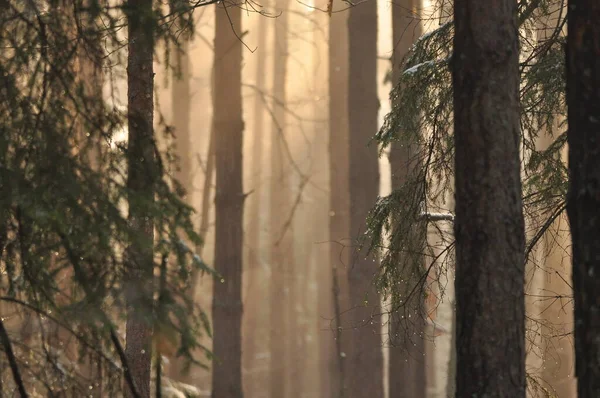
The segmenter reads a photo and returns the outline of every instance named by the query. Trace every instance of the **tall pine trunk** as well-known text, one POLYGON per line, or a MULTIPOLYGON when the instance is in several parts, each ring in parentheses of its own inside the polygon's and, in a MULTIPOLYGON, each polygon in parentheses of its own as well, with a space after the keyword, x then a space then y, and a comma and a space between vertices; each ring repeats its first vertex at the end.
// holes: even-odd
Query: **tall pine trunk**
MULTIPOLYGON (((153 53, 154 43, 153 39, 152 0, 128 0, 128 63, 127 67, 128 89, 128 148, 127 155, 128 169, 127 188, 136 199, 129 202, 129 221, 136 234, 127 251, 127 282, 131 288, 127 296, 129 312, 126 324, 126 355, 129 368, 141 397, 146 398, 150 395, 152 325, 148 322, 152 309, 149 304, 152 300, 153 272, 153 249, 154 229, 153 218, 146 203, 154 201, 154 192, 157 173, 153 127, 153 113, 154 109, 153 96, 153 53)), ((133 396, 131 390, 126 386, 126 396, 133 396)))
POLYGON ((277 0, 276 5, 277 11, 282 13, 274 20, 275 26, 273 84, 273 94, 274 102, 271 138, 271 167, 270 206, 271 210, 270 219, 271 249, 270 259, 271 271, 270 314, 271 319, 270 328, 270 398, 285 398, 289 390, 289 383, 290 343, 291 339, 288 318, 290 295, 289 289, 291 280, 289 273, 293 257, 291 241, 291 230, 284 225, 290 214, 291 201, 290 190, 290 169, 285 148, 285 117, 286 89, 288 42, 288 8, 289 2, 285 0, 277 0))
MULTIPOLYGON (((377 146, 373 144, 369 146, 369 142, 378 127, 377 62, 377 6, 375 1, 368 1, 351 8, 348 21, 349 59, 348 90, 349 144, 350 235, 355 246, 365 233, 367 213, 374 206, 379 190, 379 175, 377 146)), ((349 356, 348 361, 348 396, 355 398, 383 398, 383 361, 380 313, 380 298, 374 286, 374 278, 377 268, 377 261, 373 258, 365 258, 365 253, 355 248, 348 270, 348 286, 350 293, 351 329, 348 333, 349 356)))
POLYGON ((573 282, 575 309, 575 341, 577 388, 579 398, 588 398, 600 396, 600 297, 600 235, 597 222, 600 205, 600 9, 600 2, 593 0, 570 0, 568 7, 568 31, 566 53, 567 85, 569 167, 569 189, 567 201, 567 209, 572 235, 573 269, 573 282))
POLYGON ((488 3, 475 0, 457 0, 455 4, 455 31, 452 70, 454 90, 455 177, 456 219, 455 223, 456 255, 456 301, 457 397, 525 397, 524 272, 524 223, 522 209, 519 150, 519 54, 517 28, 517 3, 512 0, 497 0, 492 8, 488 3))
POLYGON ((343 246, 349 244, 346 240, 349 236, 349 148, 348 115, 348 33, 347 26, 348 12, 335 12, 330 16, 328 57, 329 81, 329 172, 330 176, 329 223, 330 250, 329 257, 331 278, 320 280, 320 282, 329 281, 327 285, 318 289, 321 295, 319 302, 323 305, 329 304, 333 309, 331 314, 318 314, 326 320, 320 323, 319 341, 321 370, 320 375, 320 385, 321 397, 341 398, 347 396, 346 373, 347 364, 344 352, 347 340, 346 335, 342 330, 341 311, 348 309, 347 266, 349 262, 349 250, 343 246), (334 318, 333 322, 328 320, 334 318))
POLYGON ((242 285, 243 233, 243 210, 244 196, 242 182, 242 165, 243 125, 241 87, 242 43, 235 33, 241 30, 241 9, 236 6, 227 7, 227 3, 222 3, 217 6, 216 12, 214 76, 214 110, 216 186, 215 203, 216 216, 215 235, 215 269, 222 278, 215 280, 213 298, 213 349, 212 398, 242 398, 243 392, 241 366, 242 285))
MULTIPOLYGON (((419 288, 415 295, 407 300, 425 269, 414 269, 424 262, 421 255, 425 241, 418 239, 425 233, 416 229, 427 228, 422 225, 415 225, 414 237, 408 240, 417 247, 410 247, 403 253, 398 253, 398 256, 411 256, 407 261, 399 261, 401 277, 406 283, 398 287, 404 289, 400 296, 402 300, 400 303, 397 297, 393 298, 389 324, 390 343, 388 368, 389 372, 389 397, 395 398, 425 397, 426 390, 424 324, 424 299, 419 288)), ((392 35, 394 48, 392 58, 392 85, 397 85, 400 79, 405 58, 411 46, 420 35, 421 29, 416 12, 421 7, 418 0, 403 0, 396 4, 392 4, 392 35)), ((415 145, 393 145, 390 154, 390 163, 392 175, 392 190, 399 189, 419 166, 415 161, 419 148, 415 145)))

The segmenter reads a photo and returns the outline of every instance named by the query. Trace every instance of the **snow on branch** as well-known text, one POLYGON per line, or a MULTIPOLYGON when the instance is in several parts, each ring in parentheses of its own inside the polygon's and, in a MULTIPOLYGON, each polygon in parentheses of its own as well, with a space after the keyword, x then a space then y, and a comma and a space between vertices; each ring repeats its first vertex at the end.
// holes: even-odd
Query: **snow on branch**
POLYGON ((444 221, 449 221, 454 222, 455 218, 454 214, 448 213, 436 213, 424 212, 419 215, 419 218, 424 219, 429 222, 444 221))

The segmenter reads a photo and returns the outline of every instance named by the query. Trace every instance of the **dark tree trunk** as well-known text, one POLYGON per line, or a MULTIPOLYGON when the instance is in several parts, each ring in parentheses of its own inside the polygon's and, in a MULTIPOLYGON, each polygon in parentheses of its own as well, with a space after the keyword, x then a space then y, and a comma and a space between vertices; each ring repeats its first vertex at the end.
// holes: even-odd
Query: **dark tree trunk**
POLYGON ((290 392, 289 384, 290 344, 291 337, 288 323, 290 295, 290 270, 293 259, 291 231, 285 224, 290 214, 291 205, 290 188, 290 169, 285 148, 285 116, 286 92, 285 88, 287 73, 288 39, 288 0, 277 0, 276 6, 280 16, 274 20, 275 28, 273 78, 273 116, 271 138, 271 151, 270 220, 271 248, 270 261, 271 265, 270 298, 270 337, 269 341, 270 357, 270 398, 285 398, 290 392))
POLYGON ((320 385, 321 397, 341 398, 345 396, 346 385, 345 381, 346 357, 342 355, 347 336, 341 331, 340 308, 348 309, 347 268, 349 261, 349 250, 343 246, 348 244, 349 230, 349 149, 348 116, 348 47, 347 12, 334 12, 330 18, 328 55, 329 63, 329 169, 330 178, 329 221, 330 252, 329 257, 330 267, 327 271, 332 276, 320 279, 320 283, 327 280, 327 285, 319 288, 319 292, 325 297, 319 299, 319 303, 325 308, 332 308, 330 314, 321 312, 318 316, 326 318, 319 324, 320 385), (333 323, 328 319, 334 318, 333 323))
POLYGON ((513 0, 498 0, 492 4, 475 0, 457 0, 455 4, 455 27, 454 52, 452 56, 454 100, 456 215, 455 230, 456 247, 457 397, 525 397, 524 274, 524 225, 522 209, 519 148, 519 55, 517 29, 517 3, 513 0))
POLYGON ((213 351, 212 398, 241 398, 243 394, 241 369, 242 277, 243 237, 243 206, 244 198, 242 182, 242 156, 243 130, 241 85, 242 43, 235 35, 241 28, 241 9, 236 6, 229 7, 225 10, 221 3, 216 10, 215 56, 214 67, 214 110, 216 185, 215 206, 216 214, 215 237, 215 268, 222 278, 215 280, 213 302, 213 326, 214 330, 213 351))
MULTIPOLYGON (((389 323, 390 342, 388 367, 389 373, 389 397, 395 398, 425 397, 426 390, 424 328, 424 297, 419 291, 407 301, 407 298, 419 282, 421 274, 411 266, 402 266, 402 278, 407 283, 397 287, 406 289, 397 297, 404 297, 401 304, 398 299, 392 299, 392 310, 389 323), (404 316, 407 314, 411 314, 411 318, 404 316)), ((392 23, 394 51, 392 57, 392 82, 394 86, 398 84, 402 73, 403 64, 410 47, 420 35, 421 29, 416 12, 420 8, 417 0, 403 0, 392 4, 392 23)), ((418 148, 414 145, 393 145, 390 154, 390 163, 392 174, 392 189, 399 189, 407 180, 409 176, 420 164, 415 164, 418 148)), ((408 248, 405 253, 398 253, 399 256, 408 255, 412 257, 416 255, 415 261, 422 263, 422 257, 417 253, 422 253, 424 241, 419 241, 418 237, 426 235, 418 229, 424 225, 415 225, 415 237, 407 240, 419 246, 408 248)), ((413 259, 407 261, 398 261, 399 265, 413 264, 413 259)))
MULTIPOLYGON (((129 202, 129 221, 136 232, 136 239, 128 249, 127 258, 128 282, 132 288, 128 295, 129 314, 126 325, 126 354, 129 368, 141 397, 146 398, 150 395, 152 325, 147 322, 151 311, 153 276, 153 250, 154 228, 153 219, 144 203, 154 201, 155 182, 157 174, 153 128, 153 46, 153 31, 154 21, 150 20, 152 13, 152 0, 128 0, 128 34, 129 50, 127 71, 128 81, 128 172, 127 187, 137 199, 129 202)), ((130 389, 126 386, 127 396, 132 396, 130 389)))
MULTIPOLYGON (((368 212, 374 205, 379 192, 379 177, 377 145, 367 145, 378 127, 377 64, 377 6, 375 1, 368 1, 351 8, 348 21, 349 57, 348 94, 349 136, 349 159, 350 233, 354 243, 364 235, 368 212)), ((348 396, 355 398, 383 398, 383 362, 380 315, 380 298, 373 283, 378 264, 374 258, 365 258, 365 253, 355 250, 348 271, 348 285, 350 293, 351 329, 348 333, 349 356, 348 361, 348 396)))
POLYGON ((590 398, 600 396, 600 293, 600 236, 597 219, 600 209, 600 8, 600 3, 595 0, 570 0, 568 7, 568 34, 566 51, 567 85, 569 165, 569 189, 567 207, 572 237, 573 269, 573 283, 575 310, 575 341, 577 388, 579 398, 590 398))

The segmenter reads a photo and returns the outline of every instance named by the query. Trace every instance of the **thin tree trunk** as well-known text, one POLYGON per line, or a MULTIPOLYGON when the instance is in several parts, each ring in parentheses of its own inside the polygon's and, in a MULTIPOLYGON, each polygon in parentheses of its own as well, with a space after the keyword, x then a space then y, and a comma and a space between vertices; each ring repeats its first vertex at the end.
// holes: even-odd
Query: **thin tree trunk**
POLYGON ((181 49, 182 53, 177 55, 179 56, 178 63, 179 69, 175 69, 173 73, 171 95, 172 101, 171 105, 172 109, 172 122, 175 132, 177 152, 179 159, 179 167, 175 174, 176 177, 186 191, 185 199, 189 204, 191 201, 192 178, 191 173, 192 168, 191 161, 191 154, 189 150, 191 142, 190 125, 191 101, 190 81, 191 65, 190 59, 188 54, 189 50, 189 42, 187 38, 182 38, 181 49))
POLYGON ((524 272, 524 223, 522 209, 519 148, 519 58, 516 3, 512 0, 497 1, 492 8, 488 3, 475 0, 455 1, 455 30, 453 62, 454 106, 456 213, 455 229, 456 251, 456 301, 457 397, 525 397, 524 272))
POLYGON ((598 310, 600 303, 600 256, 600 237, 597 218, 600 207, 600 121, 600 2, 592 0, 570 0, 568 6, 568 31, 566 52, 568 117, 569 173, 570 182, 567 203, 567 210, 571 228, 573 260, 573 281, 575 312, 575 341, 577 388, 579 398, 600 397, 600 314, 598 310))
MULTIPOLYGON (((148 201, 153 201, 156 175, 155 147, 153 129, 153 76, 153 51, 154 45, 151 27, 155 23, 151 20, 152 10, 152 0, 128 0, 128 46, 129 50, 127 71, 128 83, 128 171, 127 186, 131 193, 148 201)), ((151 301, 153 281, 153 251, 154 227, 153 218, 144 204, 138 200, 129 202, 129 220, 133 228, 138 231, 136 241, 131 244, 127 252, 127 282, 132 288, 127 297, 129 312, 126 324, 126 355, 129 368, 141 397, 148 398, 150 394, 152 325, 147 321, 151 310, 146 303, 151 301)), ((126 397, 133 397, 131 390, 126 386, 126 397)))
MULTIPOLYGON (((191 144, 190 125, 191 104, 190 81, 190 71, 191 63, 188 55, 189 47, 189 42, 187 38, 182 38, 181 48, 182 54, 177 53, 178 57, 177 63, 172 75, 171 101, 172 117, 172 122, 175 132, 177 154, 179 158, 178 168, 175 173, 176 179, 182 186, 185 191, 185 196, 183 197, 190 206, 192 203, 192 195, 191 154, 189 149, 191 144)), ((174 379, 189 383, 190 381, 191 372, 184 372, 184 360, 181 358, 173 358, 173 364, 169 369, 169 375, 174 379)), ((195 279, 193 279, 189 290, 189 294, 193 294, 195 286, 195 279)))
POLYGON ((329 98, 329 169, 330 176, 329 219, 330 250, 329 257, 331 278, 319 280, 326 285, 318 287, 321 296, 318 301, 324 308, 320 310, 320 316, 325 318, 320 324, 319 344, 321 360, 320 385, 321 397, 341 398, 347 396, 346 373, 346 358, 344 354, 346 334, 341 332, 341 311, 348 309, 347 266, 349 262, 349 250, 343 246, 349 244, 345 241, 349 236, 349 143, 348 120, 348 33, 347 26, 348 12, 335 12, 330 16, 328 57, 329 78, 328 82, 329 98), (330 307, 334 308, 329 314, 321 312, 330 307), (334 318, 333 323, 328 319, 334 318))
MULTIPOLYGON (((304 320, 307 337, 303 339, 303 349, 310 350, 311 355, 306 357, 300 366, 305 369, 304 381, 306 386, 303 392, 308 397, 316 396, 326 398, 331 398, 331 386, 334 374, 330 373, 330 367, 335 364, 334 328, 331 319, 335 318, 332 296, 332 277, 329 246, 317 243, 329 241, 329 200, 330 196, 327 188, 330 184, 329 175, 329 134, 323 134, 323 130, 329 128, 328 118, 329 112, 328 86, 324 86, 323 82, 328 80, 329 70, 327 63, 329 33, 327 27, 329 16, 317 13, 316 22, 322 29, 314 30, 312 40, 315 44, 312 51, 312 94, 315 98, 312 111, 315 121, 312 126, 312 156, 311 170, 315 170, 313 182, 324 190, 312 188, 306 192, 313 198, 307 209, 313 224, 305 230, 311 267, 315 274, 308 273, 302 291, 305 297, 304 301, 306 311, 304 320)), ((320 6, 318 1, 315 5, 320 6)))
POLYGON ((247 287, 248 291, 244 304, 246 309, 245 314, 244 353, 244 369, 252 375, 245 379, 248 394, 252 397, 257 396, 261 386, 262 377, 252 371, 257 363, 256 353, 262 344, 263 316, 264 312, 263 307, 266 297, 262 284, 265 280, 261 258, 262 249, 261 244, 261 187, 264 138, 264 103, 260 97, 265 90, 266 64, 266 57, 267 29, 269 25, 263 22, 258 22, 258 34, 256 76, 256 88, 261 92, 257 92, 254 102, 254 116, 252 132, 253 136, 251 175, 254 191, 250 197, 249 212, 247 266, 245 273, 248 277, 247 287))
MULTIPOLYGON (((80 78, 83 84, 85 95, 91 99, 91 106, 84 111, 92 114, 92 118, 96 120, 102 120, 105 112, 103 94, 103 60, 104 52, 101 46, 101 41, 96 41, 89 48, 85 46, 78 56, 80 78)), ((89 397, 102 397, 104 386, 102 367, 103 360, 101 356, 93 352, 86 355, 80 372, 88 377, 96 386, 90 393, 89 397)), ((103 144, 103 138, 99 135, 87 135, 82 132, 81 137, 86 143, 88 160, 91 168, 101 173, 103 172, 103 158, 106 152, 106 148, 103 144)), ((96 22, 90 12, 83 12, 79 16, 81 25, 92 28, 96 22)), ((92 0, 83 0, 82 4, 88 8, 92 0)), ((64 338, 59 338, 59 342, 69 340, 64 338)), ((99 4, 105 4, 103 0, 99 4)))
MULTIPOLYGON (((400 296, 404 298, 402 305, 397 299, 392 299, 392 310, 389 323, 390 342, 388 367, 389 373, 389 398, 400 398, 425 397, 426 390, 424 328, 424 298, 418 290, 416 297, 407 300, 407 296, 418 283, 421 275, 416 273, 413 267, 403 266, 401 279, 407 282, 402 286, 407 290, 400 296), (408 313, 411 317, 402 317, 408 313)), ((421 33, 421 27, 416 13, 419 8, 420 1, 414 0, 403 0, 398 3, 392 3, 392 24, 394 49, 392 59, 392 82, 395 87, 400 80, 404 60, 411 46, 421 33)), ((392 175, 392 189, 399 189, 419 165, 414 163, 414 158, 418 149, 415 145, 392 146, 390 154, 390 163, 392 175)), ((415 231, 415 237, 409 241, 419 247, 410 248, 407 252, 421 253, 425 242, 417 242, 418 237, 425 234, 415 231)), ((413 261, 400 261, 399 264, 409 264, 413 261)), ((424 225, 415 225, 415 229, 424 228, 424 225)), ((422 262, 423 258, 419 254, 416 260, 422 262)), ((398 253, 399 256, 410 255, 405 253, 398 253)))
POLYGON ((216 184, 215 206, 216 214, 215 237, 215 268, 222 278, 214 282, 213 307, 213 326, 214 330, 213 351, 212 398, 243 398, 241 366, 242 286, 243 234, 243 208, 244 198, 242 182, 242 158, 243 130, 241 85, 242 43, 235 34, 241 29, 241 9, 236 6, 227 7, 227 3, 218 4, 216 12, 215 55, 214 68, 214 113, 216 184))
MULTIPOLYGON (((350 203, 350 233, 355 245, 364 234, 368 212, 374 206, 379 190, 379 177, 377 145, 367 146, 378 126, 377 65, 377 6, 375 1, 368 1, 350 9, 348 24, 349 54, 348 97, 349 131, 349 181, 350 203)), ((379 262, 374 258, 365 258, 365 253, 355 250, 348 272, 348 280, 352 329, 348 334, 348 345, 349 349, 348 370, 349 396, 355 398, 383 398, 383 361, 380 313, 380 298, 374 286, 374 278, 379 262)))
POLYGON ((288 289, 290 280, 289 275, 290 264, 293 260, 291 251, 291 230, 285 230, 285 222, 289 216, 290 202, 290 170, 285 151, 285 111, 281 104, 286 105, 286 85, 288 43, 287 0, 278 0, 276 6, 281 15, 274 20, 275 26, 273 85, 273 96, 278 103, 274 104, 273 114, 274 118, 273 122, 271 142, 271 167, 272 171, 270 199, 271 215, 270 225, 271 241, 271 273, 270 312, 271 316, 270 335, 270 398, 285 398, 289 388, 289 370, 286 365, 290 362, 289 348, 290 333, 286 313, 289 309, 290 295, 288 289))

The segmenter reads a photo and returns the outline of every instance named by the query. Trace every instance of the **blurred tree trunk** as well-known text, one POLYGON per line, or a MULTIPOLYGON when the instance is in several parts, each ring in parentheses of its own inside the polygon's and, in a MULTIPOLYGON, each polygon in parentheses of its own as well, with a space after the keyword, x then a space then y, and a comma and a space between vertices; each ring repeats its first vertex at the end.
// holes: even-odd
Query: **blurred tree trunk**
MULTIPOLYGON (((90 99, 90 106, 86 111, 93 120, 102 120, 105 112, 103 94, 103 60, 104 52, 100 41, 94 42, 84 41, 85 45, 79 51, 78 57, 80 77, 86 97, 90 99)), ((102 397, 104 393, 104 379, 103 372, 104 360, 101 355, 91 352, 85 356, 84 363, 80 366, 81 372, 95 387, 90 393, 90 397, 102 397)), ((104 171, 103 158, 106 154, 106 149, 103 138, 99 135, 86 134, 87 126, 83 125, 79 137, 85 141, 86 154, 90 167, 101 173, 104 171)), ((98 23, 87 11, 83 11, 79 17, 81 26, 87 29, 95 29, 94 24, 98 23)), ((82 0, 83 6, 89 6, 93 0, 82 0)), ((68 338, 61 337, 59 341, 68 341, 68 338)), ((105 0, 100 0, 100 4, 105 6, 105 0)), ((95 343, 100 344, 100 338, 95 343)))
POLYGON ((285 120, 287 63, 288 51, 288 0, 277 0, 276 5, 277 12, 281 12, 280 16, 274 20, 275 27, 273 79, 273 114, 271 144, 271 176, 270 198, 271 272, 270 312, 271 316, 270 335, 270 398, 285 398, 289 392, 290 358, 290 341, 293 341, 289 328, 288 316, 290 299, 290 271, 293 260, 291 230, 291 225, 286 225, 291 210, 290 174, 291 170, 285 147, 285 120))
MULTIPOLYGON (((330 242, 329 265, 325 271, 330 275, 319 280, 320 284, 319 291, 320 316, 319 339, 321 372, 320 387, 321 397, 341 398, 347 395, 346 356, 341 354, 346 350, 347 333, 342 333, 340 308, 346 311, 349 307, 347 280, 347 267, 349 263, 349 250, 345 247, 349 233, 349 173, 348 90, 348 33, 347 26, 348 12, 333 12, 329 20, 328 66, 329 74, 328 86, 329 94, 329 168, 330 177, 329 190, 329 238, 330 242)), ((334 7, 344 7, 341 4, 334 2, 334 7)))
POLYGON ((350 232, 355 248, 348 272, 348 285, 350 293, 350 307, 351 329, 348 333, 348 345, 349 349, 348 370, 349 396, 355 398, 383 398, 383 358, 381 333, 380 298, 374 286, 374 276, 379 263, 375 257, 367 257, 356 246, 365 233, 367 214, 374 205, 379 192, 378 150, 376 145, 368 145, 378 126, 377 65, 377 3, 370 0, 350 9, 348 23, 349 57, 348 91, 349 151, 350 232))
MULTIPOLYGON (((424 270, 420 273, 415 269, 418 265, 411 267, 407 264, 419 263, 424 265, 423 257, 418 253, 423 253, 425 239, 419 239, 426 232, 417 230, 427 226, 416 224, 414 236, 409 242, 416 245, 397 255, 415 257, 404 261, 398 261, 402 269, 400 278, 407 282, 397 288, 406 290, 392 298, 392 311, 390 315, 389 328, 390 341, 388 369, 389 373, 389 397, 395 398, 425 397, 426 391, 425 356, 425 343, 424 338, 425 326, 424 297, 419 289, 414 297, 407 297, 417 284, 424 270), (402 297, 401 303, 397 297, 402 297)), ((400 80, 403 69, 404 60, 411 46, 422 33, 417 12, 421 8, 419 0, 403 0, 392 4, 392 32, 394 48, 392 58, 392 83, 395 87, 400 80)), ((420 166, 418 159, 419 148, 414 145, 392 145, 390 153, 390 163, 392 175, 392 190, 399 189, 420 166)))
MULTIPOLYGON (((133 229, 138 231, 136 241, 132 242, 126 253, 127 269, 127 282, 132 288, 127 298, 129 310, 126 326, 126 354, 129 368, 141 397, 146 398, 150 396, 151 356, 151 348, 152 326, 148 321, 151 309, 148 304, 152 299, 153 273, 153 248, 154 230, 153 217, 148 214, 148 210, 139 197, 149 202, 153 201, 154 192, 157 175, 153 126, 154 99, 153 92, 153 55, 154 43, 153 36, 154 22, 152 18, 152 0, 129 0, 127 16, 128 22, 128 63, 127 67, 128 89, 128 149, 127 153, 128 169, 127 188, 137 199, 129 202, 129 220, 133 229)), ((126 397, 133 397, 131 390, 125 385, 126 397)))
POLYGON ((567 203, 567 209, 572 235, 573 267, 573 282, 575 309, 575 341, 577 388, 579 398, 600 397, 600 314, 598 310, 600 303, 600 256, 600 235, 598 231, 598 214, 600 207, 600 143, 598 139, 600 130, 600 3, 593 0, 570 0, 568 7, 568 30, 566 51, 569 161, 569 172, 570 182, 567 203))
MULTIPOLYGON (((178 167, 175 172, 175 177, 184 190, 184 194, 183 198, 188 205, 192 205, 192 191, 193 187, 191 170, 192 170, 190 149, 191 145, 190 122, 191 103, 190 80, 190 71, 191 63, 188 55, 189 47, 189 42, 188 37, 181 36, 181 54, 176 48, 175 51, 177 57, 172 74, 171 100, 172 118, 171 122, 173 127, 176 141, 176 149, 179 160, 178 167)), ((171 378, 187 383, 191 381, 190 372, 184 372, 184 359, 175 357, 172 359, 173 363, 169 368, 169 374, 171 378)), ((193 295, 195 286, 195 279, 192 277, 188 294, 193 295)))
POLYGON ((189 39, 181 37, 181 53, 177 53, 177 59, 175 67, 172 74, 171 104, 172 110, 172 123, 175 132, 177 153, 179 160, 179 166, 175 173, 175 177, 181 184, 185 191, 184 198, 188 204, 191 204, 192 176, 191 154, 189 150, 191 144, 190 123, 191 102, 190 79, 190 73, 191 63, 188 55, 189 49, 189 39))
POLYGON ((454 108, 456 207, 455 235, 456 243, 456 324, 457 374, 456 397, 484 396, 489 397, 525 397, 524 272, 524 223, 522 210, 519 149, 519 58, 516 2, 509 0, 497 1, 493 7, 479 0, 455 1, 455 31, 452 67, 454 90, 454 108))
POLYGON ((241 398, 243 394, 241 367, 242 286, 243 235, 243 207, 244 197, 242 181, 242 165, 243 125, 241 85, 242 51, 242 42, 235 34, 241 30, 241 9, 236 6, 228 6, 228 3, 219 3, 216 11, 214 77, 214 110, 216 186, 215 205, 216 214, 215 237, 215 269, 222 278, 214 282, 213 307, 213 349, 212 398, 241 398))
POLYGON ((264 272, 264 266, 261 256, 262 252, 261 227, 261 207, 262 191, 261 182, 263 175, 262 165, 264 148, 264 119, 265 105, 261 97, 266 90, 266 67, 267 29, 270 25, 261 20, 258 24, 258 38, 256 60, 256 96, 254 100, 252 138, 251 178, 253 191, 249 198, 249 220, 247 232, 248 244, 245 274, 247 278, 247 294, 244 300, 245 313, 243 343, 244 351, 243 360, 244 368, 250 375, 244 379, 247 394, 251 397, 258 396, 260 390, 265 387, 260 383, 263 379, 254 371, 258 362, 256 355, 263 346, 264 312, 263 305, 267 298, 262 285, 267 278, 264 272))

